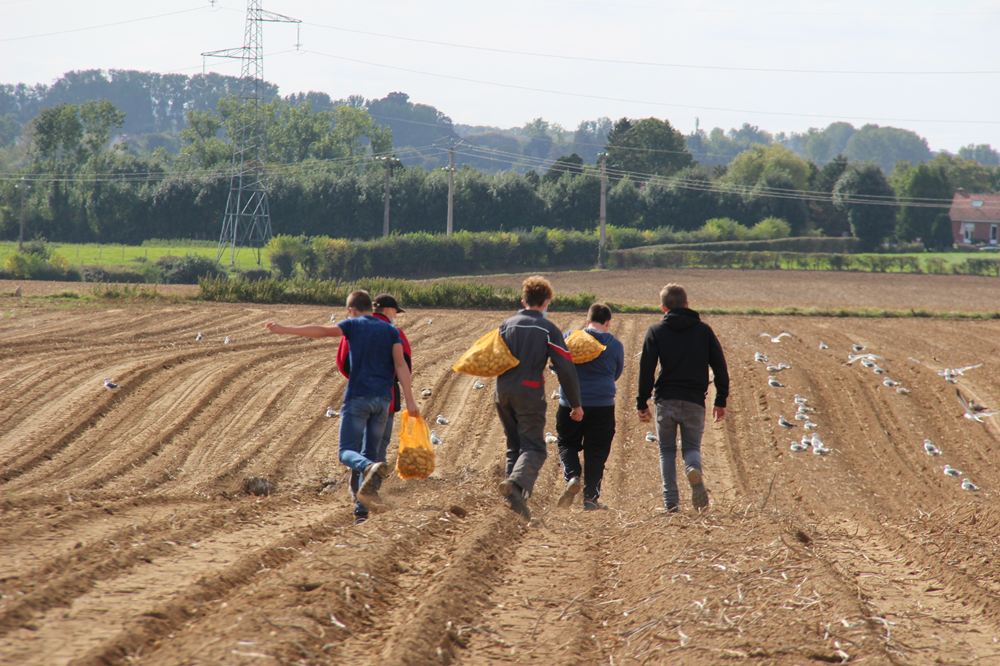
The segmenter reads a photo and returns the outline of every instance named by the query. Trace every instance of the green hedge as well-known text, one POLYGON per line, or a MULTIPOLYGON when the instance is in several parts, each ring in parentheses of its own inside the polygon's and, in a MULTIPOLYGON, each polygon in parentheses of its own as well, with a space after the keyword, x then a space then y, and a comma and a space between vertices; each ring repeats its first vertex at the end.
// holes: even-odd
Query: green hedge
POLYGON ((644 252, 670 250, 687 251, 744 252, 789 252, 855 254, 859 248, 858 239, 851 237, 792 237, 771 240, 723 241, 696 243, 656 245, 633 249, 632 252, 644 252))

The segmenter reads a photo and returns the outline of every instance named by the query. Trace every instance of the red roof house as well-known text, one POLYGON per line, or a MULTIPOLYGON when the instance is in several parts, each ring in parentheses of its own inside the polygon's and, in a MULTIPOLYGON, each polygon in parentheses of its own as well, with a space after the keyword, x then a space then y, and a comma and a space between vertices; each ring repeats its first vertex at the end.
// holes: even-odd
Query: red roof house
POLYGON ((954 196, 949 213, 952 224, 954 243, 998 245, 998 228, 1000 228, 1000 195, 992 194, 969 194, 959 187, 954 196))

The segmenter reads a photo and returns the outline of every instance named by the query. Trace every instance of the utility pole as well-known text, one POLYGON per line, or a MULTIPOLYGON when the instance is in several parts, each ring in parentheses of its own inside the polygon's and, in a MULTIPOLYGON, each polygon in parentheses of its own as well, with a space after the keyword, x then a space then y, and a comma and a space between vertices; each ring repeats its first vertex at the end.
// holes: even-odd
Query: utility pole
POLYGON ((23 242, 24 236, 25 216, 24 201, 25 193, 29 186, 26 182, 24 177, 21 177, 20 181, 17 186, 21 190, 20 195, 20 231, 18 252, 23 252, 23 242))
POLYGON ((449 172, 448 206, 447 215, 447 236, 453 235, 453 202, 454 180, 454 152, 456 147, 464 143, 464 139, 458 142, 453 144, 450 149, 449 164, 447 168, 449 172))
POLYGON ((601 176, 599 226, 600 230, 599 235, 599 268, 606 268, 606 200, 607 178, 606 165, 607 153, 600 153, 601 157, 601 176))
POLYGON ((398 161, 395 157, 378 157, 374 159, 384 161, 386 170, 385 193, 383 236, 390 236, 390 205, 391 195, 390 191, 391 173, 393 164, 398 161))

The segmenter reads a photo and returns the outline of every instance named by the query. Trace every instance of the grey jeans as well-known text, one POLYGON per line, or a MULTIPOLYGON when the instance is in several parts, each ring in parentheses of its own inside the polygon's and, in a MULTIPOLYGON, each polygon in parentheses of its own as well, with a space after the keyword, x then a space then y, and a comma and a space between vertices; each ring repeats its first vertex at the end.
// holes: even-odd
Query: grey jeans
POLYGON ((705 425, 705 406, 681 400, 664 400, 655 402, 656 421, 659 443, 663 498, 666 509, 678 507, 679 497, 676 474, 677 430, 679 425, 681 436, 681 451, 686 470, 697 469, 700 473, 702 466, 700 447, 705 425))
POLYGON ((507 478, 515 483, 523 490, 526 497, 531 494, 539 473, 546 459, 547 451, 544 435, 547 404, 544 393, 544 385, 534 387, 517 386, 510 390, 495 393, 495 405, 506 436, 507 448, 505 473, 507 478))

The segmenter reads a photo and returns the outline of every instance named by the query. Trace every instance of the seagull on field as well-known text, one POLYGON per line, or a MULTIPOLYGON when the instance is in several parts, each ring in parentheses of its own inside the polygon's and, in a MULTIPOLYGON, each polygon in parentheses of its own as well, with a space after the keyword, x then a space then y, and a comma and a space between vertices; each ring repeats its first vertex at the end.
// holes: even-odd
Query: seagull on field
POLYGON ((984 364, 980 363, 979 364, 968 366, 962 368, 952 369, 950 372, 954 375, 960 375, 958 376, 964 375, 964 372, 973 369, 981 367, 984 364))
POLYGON ((443 443, 441 439, 436 435, 436 430, 431 429, 431 435, 430 440, 433 445, 442 445, 443 443))
POLYGON ((785 419, 783 415, 779 417, 778 424, 783 427, 788 428, 794 428, 799 426, 790 422, 785 419))
POLYGON ((886 374, 888 371, 876 365, 872 368, 874 373, 877 374, 886 374))
POLYGON ((337 321, 336 317, 336 313, 332 314, 331 313, 330 322, 335 322, 337 321))
POLYGON ((553 444, 558 442, 558 437, 548 431, 545 435, 545 442, 548 444, 553 444))
POLYGON ((645 440, 649 442, 657 442, 659 441, 657 436, 652 433, 653 432, 648 431, 645 436, 645 440))
POLYGON ((442 425, 446 425, 450 423, 450 421, 444 417, 442 416, 444 415, 439 414, 436 418, 437 423, 442 425))
POLYGON ((896 388, 896 392, 901 395, 906 395, 910 393, 910 390, 906 388, 901 386, 897 386, 896 388))
POLYGON ((431 318, 430 320, 429 318, 428 325, 432 325, 433 323, 433 319, 431 318))
POLYGON ((884 357, 877 355, 869 353, 870 354, 856 354, 858 355, 851 354, 847 355, 849 360, 844 365, 850 364, 858 360, 867 360, 873 362, 877 359, 884 360, 884 357))
POLYGON ((943 474, 950 476, 960 476, 964 473, 950 466, 950 465, 946 464, 943 470, 943 474))
POLYGON ((559 399, 559 392, 558 390, 554 390, 551 395, 551 399, 555 400, 559 399))
POLYGON ((978 404, 973 400, 969 400, 969 405, 973 411, 978 412, 986 411, 986 407, 978 404))
POLYGON ((966 412, 963 416, 968 419, 982 423, 982 418, 995 415, 1000 413, 1000 411, 987 412, 983 411, 976 412, 964 398, 958 389, 956 389, 956 393, 959 400, 966 412))
POLYGON ((828 345, 827 345, 821 341, 820 341, 819 345, 819 349, 822 350, 828 349, 829 348, 828 345))
POLYGON ((783 337, 796 337, 788 332, 784 332, 772 337, 770 333, 760 333, 757 337, 766 337, 770 338, 771 342, 775 343, 779 343, 783 337))
POLYGON ((201 333, 199 332, 196 336, 196 341, 201 341, 203 337, 201 333))
POLYGON ((794 414, 794 419, 797 421, 804 421, 808 420, 809 417, 807 413, 803 412, 796 412, 795 416, 794 414))
POLYGON ((816 412, 815 408, 808 406, 804 404, 797 403, 798 412, 806 413, 807 412, 816 412))
POLYGON ((792 451, 800 452, 805 450, 809 447, 798 442, 792 441, 790 447, 792 451))
POLYGON ((768 376, 768 382, 771 387, 778 388, 785 388, 778 380, 776 380, 774 376, 768 376))
POLYGON ((766 366, 766 370, 769 372, 778 372, 782 369, 777 365, 771 364, 766 366))
POLYGON ((860 352, 864 351, 865 347, 864 345, 854 344, 853 343, 852 348, 855 352, 860 352))
POLYGON ((797 394, 795 394, 794 399, 795 404, 798 405, 804 405, 808 402, 808 398, 801 397, 797 394))
POLYGON ((811 436, 811 444, 814 446, 818 446, 823 447, 824 445, 820 438, 818 434, 814 432, 811 436))
POLYGON ((813 454, 821 455, 829 452, 829 450, 820 443, 818 446, 814 444, 813 449, 813 454))
POLYGON ((801 443, 804 447, 808 447, 812 445, 812 439, 811 439, 809 434, 803 434, 801 441, 801 443))
POLYGON ((765 355, 758 352, 756 353, 755 354, 755 361, 758 362, 767 363, 769 358, 765 355))
POLYGON ((924 439, 924 448, 925 452, 929 455, 934 456, 942 455, 943 452, 930 441, 930 439, 924 439))
POLYGON ((883 385, 887 386, 888 387, 895 387, 899 385, 899 382, 895 381, 888 377, 887 377, 883 379, 883 385))
POLYGON ((970 491, 978 491, 979 487, 974 484, 967 478, 962 480, 962 489, 970 491))
POLYGON ((861 362, 863 367, 868 368, 874 368, 875 366, 875 362, 869 359, 865 359, 861 362))
POLYGON ((485 387, 484 383, 478 380, 476 380, 473 385, 473 389, 481 389, 485 387))
POLYGON ((777 367, 778 367, 778 371, 779 370, 791 369, 791 366, 784 363, 779 363, 777 367))
POLYGON ((224 344, 229 345, 227 344, 231 344, 231 340, 229 336, 226 336, 225 341, 224 339, 224 344))
POLYGON ((810 421, 806 421, 803 425, 807 429, 811 430, 820 427, 816 424, 810 421))
POLYGON ((426 398, 426 397, 430 397, 432 395, 432 391, 426 388, 421 391, 421 395, 426 398))
POLYGON ((333 418, 339 416, 339 411, 333 409, 332 406, 328 406, 327 410, 326 411, 326 417, 331 418, 333 418))
POLYGON ((121 387, 117 384, 111 381, 111 379, 106 377, 104 380, 104 386, 109 389, 117 389, 121 387))

